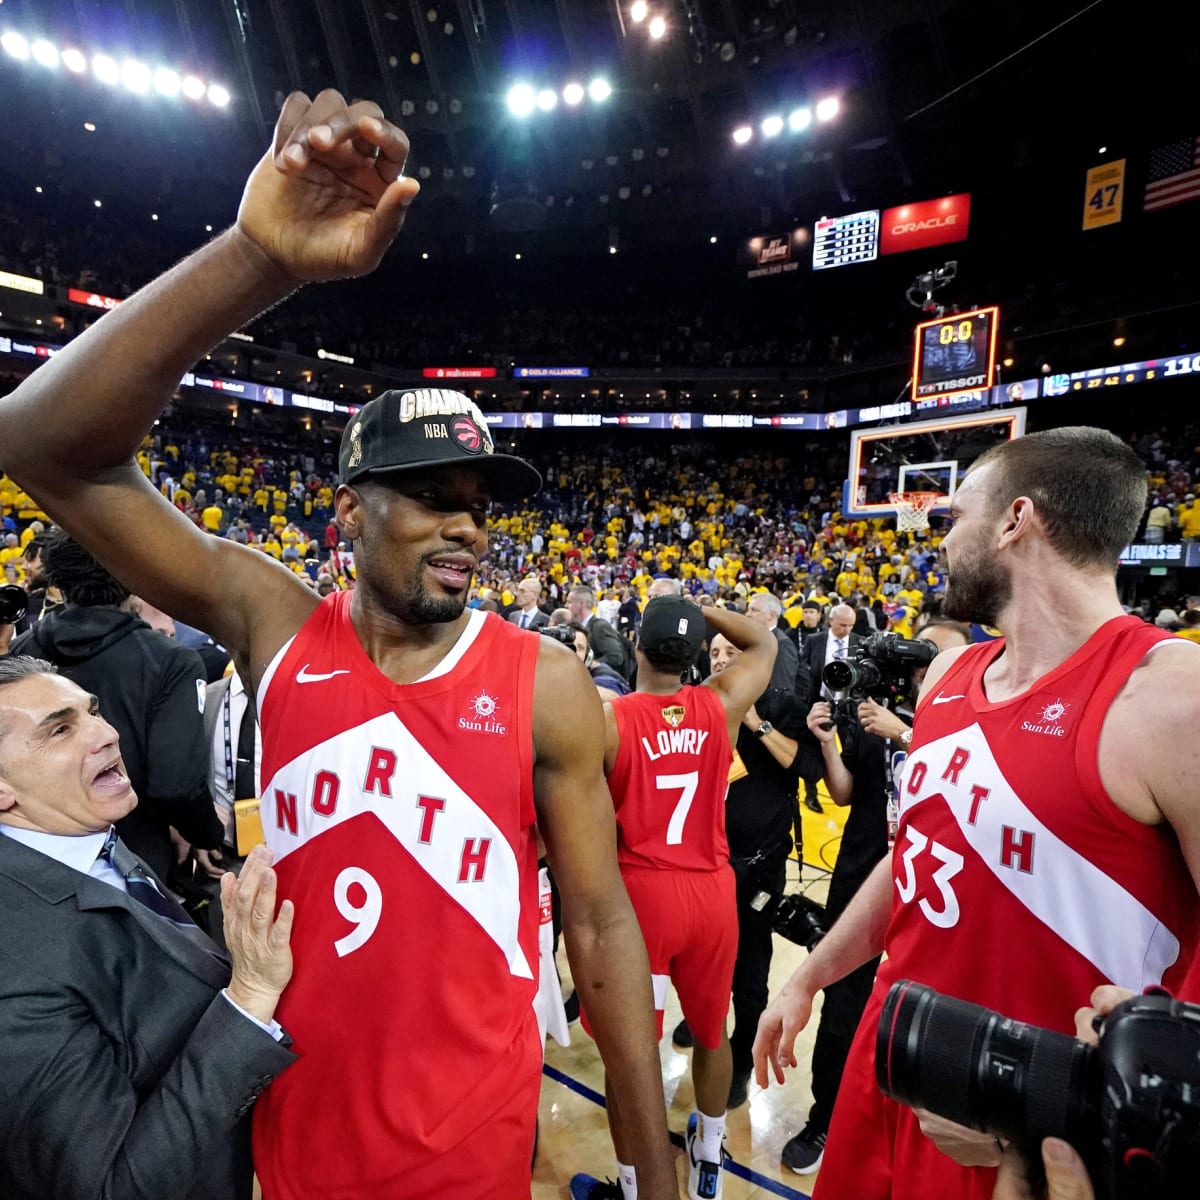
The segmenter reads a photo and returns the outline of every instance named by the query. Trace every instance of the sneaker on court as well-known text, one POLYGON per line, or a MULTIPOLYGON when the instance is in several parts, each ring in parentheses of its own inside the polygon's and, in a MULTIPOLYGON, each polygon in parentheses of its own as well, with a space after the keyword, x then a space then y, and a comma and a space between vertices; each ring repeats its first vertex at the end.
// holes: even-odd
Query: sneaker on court
POLYGON ((622 1194, 619 1184, 611 1180, 600 1181, 589 1175, 580 1173, 572 1177, 569 1187, 571 1200, 622 1200, 622 1194))
MULTIPOLYGON (((696 1144, 698 1140, 698 1115, 694 1111, 689 1118, 685 1141, 688 1164, 688 1182, 687 1193, 690 1200, 721 1200, 723 1179, 723 1161, 712 1162, 698 1159, 696 1153, 696 1144)), ((722 1161, 727 1153, 722 1145, 720 1157, 722 1161)))
POLYGON ((782 1165, 797 1174, 805 1175, 816 1171, 822 1161, 827 1137, 827 1131, 815 1128, 810 1122, 803 1130, 788 1141, 782 1152, 782 1165))
POLYGON ((679 1022, 675 1027, 672 1033, 672 1043, 676 1048, 683 1049, 688 1049, 693 1047, 694 1043, 694 1037, 685 1019, 679 1022))

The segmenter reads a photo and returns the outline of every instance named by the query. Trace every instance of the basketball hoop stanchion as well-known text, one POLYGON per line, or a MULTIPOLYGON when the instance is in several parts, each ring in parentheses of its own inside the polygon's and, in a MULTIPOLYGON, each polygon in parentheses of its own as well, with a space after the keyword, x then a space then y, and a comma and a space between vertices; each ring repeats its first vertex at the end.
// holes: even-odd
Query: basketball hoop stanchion
POLYGON ((939 497, 939 493, 934 492, 912 491, 889 493, 889 501, 896 507, 896 524, 897 532, 929 532, 929 514, 939 497))

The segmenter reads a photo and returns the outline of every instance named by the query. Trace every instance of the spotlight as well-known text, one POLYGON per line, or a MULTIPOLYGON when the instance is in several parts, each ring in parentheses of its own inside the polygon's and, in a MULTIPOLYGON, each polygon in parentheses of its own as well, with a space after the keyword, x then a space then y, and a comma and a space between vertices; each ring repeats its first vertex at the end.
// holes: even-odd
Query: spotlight
POLYGON ((718 240, 717 236, 713 235, 709 239, 710 244, 717 244, 718 240))
POLYGON ((773 138, 782 132, 784 126, 784 122, 782 117, 778 115, 771 115, 763 120, 761 124, 761 132, 765 138, 773 138))
POLYGON ((1126 339, 1124 335, 1115 336, 1112 343, 1115 348, 1122 348, 1126 343, 1126 339))
POLYGON ((96 131, 96 125, 92 122, 89 121, 84 123, 84 128, 86 132, 93 133, 96 131))
POLYGON ((94 207, 98 208, 102 208, 102 201, 99 199, 95 199, 93 203, 94 203, 94 207))
POLYGON ((517 252, 514 257, 516 261, 520 261, 522 256, 521 257, 521 253, 517 252))
POLYGON ((162 96, 172 98, 178 95, 180 90, 180 80, 178 74, 170 69, 161 67, 156 69, 153 76, 154 88, 162 96))
POLYGON ((815 114, 818 121, 826 123, 838 115, 840 103, 837 97, 826 97, 818 102, 815 109, 815 114))
POLYGON ((73 73, 84 73, 87 68, 86 56, 74 47, 65 49, 61 53, 61 58, 64 65, 73 73))
POLYGON ((631 189, 628 185, 623 185, 618 188, 618 195, 621 200, 625 200, 629 198, 631 194, 631 189))
POLYGON ((788 120, 789 129, 793 132, 801 132, 808 129, 812 122, 812 110, 806 107, 802 107, 792 111, 789 115, 788 120))
POLYGON ((536 102, 536 96, 532 87, 528 83, 520 82, 511 87, 507 95, 507 104, 511 113, 518 118, 526 118, 533 113, 536 102))
POLYGON ((421 256, 422 260, 428 260, 429 256, 428 252, 422 252, 421 256))
POLYGON ((183 78, 181 85, 181 89, 184 95, 190 99, 195 100, 201 99, 205 94, 207 89, 203 81, 193 75, 188 75, 183 78))
POLYGON ((1043 361, 1040 369, 1043 374, 1049 374, 1051 371, 1051 364, 1047 361, 1043 361))
POLYGON ((33 58, 39 65, 53 69, 57 67, 59 60, 59 55, 55 46, 46 39, 38 39, 33 42, 30 49, 33 58))
POLYGON ((1006 368, 1011 368, 1014 364, 1015 360, 1011 357, 1005 357, 1002 364, 1006 368))
POLYGON ((538 108, 545 112, 553 110, 557 102, 557 95, 555 91, 549 88, 545 88, 538 91, 536 99, 538 108))
POLYGON ((618 247, 615 245, 609 245, 609 251, 610 255, 615 255, 618 251, 618 247))
POLYGON ((588 87, 588 92, 590 99, 594 102, 600 103, 609 99, 612 93, 612 88, 608 81, 601 76, 592 80, 588 87))
POLYGON ((748 143, 753 136, 753 132, 750 126, 741 126, 734 130, 732 136, 734 143, 740 146, 748 143))
POLYGON ((13 31, 9 31, 0 36, 0 46, 12 57, 22 61, 28 60, 30 53, 29 45, 27 39, 19 33, 13 31))
POLYGON ((215 106, 221 108, 227 107, 230 102, 231 98, 229 91, 220 84, 213 83, 207 89, 207 96, 210 102, 215 106))
POLYGON ((156 213, 152 213, 151 216, 152 221, 158 221, 160 216, 156 213))
POLYGON ((116 61, 107 55, 100 54, 93 56, 92 63, 93 73, 100 82, 109 85, 116 85, 120 80, 120 71, 116 61))
POLYGON ((648 14, 648 5, 646 0, 635 0, 630 9, 630 18, 633 23, 638 24, 642 23, 646 18, 648 14))
POLYGON ((210 224, 205 224, 205 231, 211 233, 213 230, 213 226, 210 224))
POLYGON ((651 39, 659 40, 665 35, 666 29, 666 24, 665 19, 661 16, 655 16, 650 22, 648 28, 651 39))
POLYGON ((149 68, 145 64, 135 60, 125 60, 121 69, 121 78, 126 89, 136 94, 143 95, 149 92, 151 79, 149 68))
POLYGON ((582 102, 585 95, 585 90, 582 85, 577 82, 570 82, 563 88, 563 99, 565 103, 571 106, 575 106, 582 102))

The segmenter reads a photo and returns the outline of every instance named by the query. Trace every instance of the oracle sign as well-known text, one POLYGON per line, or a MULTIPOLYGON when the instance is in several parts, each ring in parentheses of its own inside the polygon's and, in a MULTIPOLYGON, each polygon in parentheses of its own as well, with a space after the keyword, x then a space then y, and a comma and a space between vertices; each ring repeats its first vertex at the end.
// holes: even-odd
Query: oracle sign
POLYGON ((885 210, 880 219, 880 252, 885 255, 926 248, 932 246, 964 240, 969 236, 970 193, 962 193, 938 199, 905 205, 885 210))

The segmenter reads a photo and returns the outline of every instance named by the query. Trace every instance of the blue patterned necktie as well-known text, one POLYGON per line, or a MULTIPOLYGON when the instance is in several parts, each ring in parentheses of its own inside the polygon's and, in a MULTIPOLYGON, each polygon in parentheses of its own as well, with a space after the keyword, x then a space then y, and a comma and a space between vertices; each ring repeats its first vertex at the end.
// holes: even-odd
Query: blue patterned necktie
POLYGON ((171 897, 163 894, 149 877, 132 852, 118 840, 115 829, 111 829, 99 856, 106 859, 124 878, 129 896, 158 915, 177 925, 194 926, 193 922, 181 905, 171 897))

